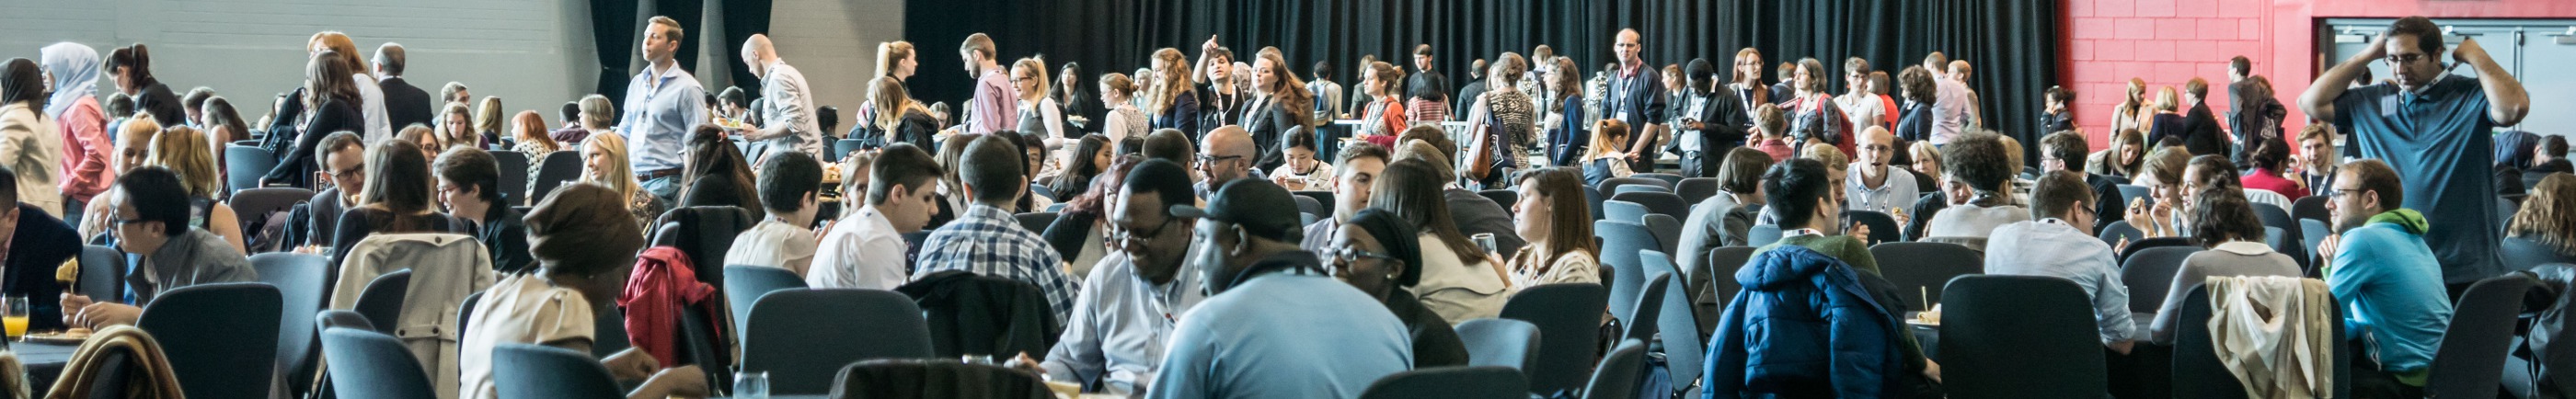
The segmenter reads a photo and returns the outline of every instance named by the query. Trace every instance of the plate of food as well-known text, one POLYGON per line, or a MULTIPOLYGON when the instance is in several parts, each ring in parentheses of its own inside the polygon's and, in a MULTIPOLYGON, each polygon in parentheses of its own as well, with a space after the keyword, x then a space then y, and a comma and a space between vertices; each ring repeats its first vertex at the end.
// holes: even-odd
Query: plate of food
POLYGON ((21 337, 21 341, 30 343, 49 344, 76 345, 84 343, 93 334, 89 329, 76 328, 61 332, 31 333, 21 337))

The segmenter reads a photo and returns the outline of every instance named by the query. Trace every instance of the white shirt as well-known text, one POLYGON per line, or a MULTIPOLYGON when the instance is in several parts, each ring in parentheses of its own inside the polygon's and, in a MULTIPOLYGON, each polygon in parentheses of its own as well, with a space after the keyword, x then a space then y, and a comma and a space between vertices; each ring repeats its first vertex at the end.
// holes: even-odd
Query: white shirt
POLYGON ((1868 187, 1862 171, 1872 167, 1867 161, 1850 163, 1847 170, 1851 172, 1845 183, 1847 209, 1872 211, 1893 214, 1893 210, 1910 208, 1919 196, 1919 186, 1911 173, 1897 169, 1893 165, 1885 166, 1887 176, 1877 188, 1868 187))
POLYGON ((1201 273, 1190 270, 1177 270, 1172 281, 1155 285, 1137 274, 1132 260, 1122 253, 1111 253, 1088 274, 1083 286, 1087 288, 1076 299, 1074 311, 1058 343, 1049 350, 1043 365, 1049 376, 1061 381, 1100 380, 1102 391, 1115 394, 1132 394, 1140 388, 1151 385, 1161 363, 1178 318, 1205 298, 1197 281, 1201 273))
POLYGON ((866 206, 838 221, 819 243, 814 259, 821 267, 810 270, 804 277, 811 288, 856 288, 890 290, 910 281, 906 270, 908 245, 881 212, 872 206, 866 206))
POLYGON ((775 151, 780 148, 789 148, 820 157, 824 147, 816 120, 810 86, 799 70, 778 59, 769 64, 762 80, 762 110, 763 122, 773 125, 763 130, 765 134, 778 134, 780 130, 786 130, 785 134, 765 141, 775 151))
POLYGON ((367 129, 362 137, 363 144, 374 145, 392 137, 393 131, 386 111, 383 93, 376 78, 369 74, 362 73, 353 75, 353 80, 359 92, 363 104, 359 107, 367 129))
POLYGON ((749 265, 786 268, 800 276, 805 276, 815 256, 817 243, 810 229, 788 224, 773 217, 764 220, 738 235, 724 258, 725 265, 749 265))
POLYGON ((1931 141, 1937 145, 1945 144, 1959 135, 1966 126, 1966 119, 1973 100, 1967 87, 1957 81, 1945 78, 1935 78, 1937 90, 1933 107, 1933 122, 1931 128, 1931 141))

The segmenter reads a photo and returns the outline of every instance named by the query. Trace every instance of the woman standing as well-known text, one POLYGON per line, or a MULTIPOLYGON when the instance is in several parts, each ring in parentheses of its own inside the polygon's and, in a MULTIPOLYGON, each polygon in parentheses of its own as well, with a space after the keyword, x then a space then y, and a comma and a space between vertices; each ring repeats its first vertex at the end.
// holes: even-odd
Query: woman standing
POLYGON ((160 82, 152 73, 148 48, 143 43, 136 44, 111 51, 103 66, 118 88, 118 92, 130 96, 133 100, 138 114, 150 114, 160 126, 183 126, 186 121, 181 101, 167 85, 160 82))
POLYGON ((1583 123, 1585 118, 1580 78, 1576 66, 1570 58, 1556 58, 1554 67, 1549 69, 1544 80, 1548 95, 1556 97, 1551 103, 1557 104, 1557 109, 1550 111, 1541 125, 1548 127, 1545 150, 1551 166, 1580 168, 1581 158, 1590 144, 1589 133, 1583 123))
POLYGON ((1560 283, 1598 283, 1602 280, 1596 254, 1599 250, 1594 243, 1590 214, 1578 211, 1585 209, 1581 178, 1571 171, 1563 169, 1540 169, 1518 176, 1519 201, 1513 205, 1516 232, 1529 243, 1513 255, 1508 263, 1513 286, 1522 287, 1560 283))
POLYGON ((1143 110, 1155 117, 1152 124, 1153 129, 1176 129, 1194 137, 1205 130, 1200 126, 1200 101, 1191 77, 1190 63, 1177 49, 1163 48, 1155 52, 1151 64, 1154 72, 1153 83, 1148 89, 1150 109, 1143 110))
MULTIPOLYGON (((39 52, 45 72, 53 78, 51 98, 46 102, 45 114, 54 119, 60 130, 64 151, 61 159, 60 190, 66 198, 64 210, 85 209, 82 205, 91 202, 96 195, 103 193, 117 176, 108 166, 114 144, 107 132, 107 120, 95 93, 95 82, 100 72, 100 60, 96 51, 85 45, 64 42, 45 47, 39 52)), ((69 214, 67 222, 77 224, 78 214, 69 214)))
POLYGON ((56 119, 44 112, 48 84, 35 61, 16 57, 0 65, 0 162, 16 172, 20 201, 34 206, 50 214, 59 215, 64 212, 62 194, 58 191, 43 189, 57 186, 57 179, 61 176, 64 141, 56 119))
POLYGON ((1825 90, 1827 75, 1821 62, 1813 58, 1804 58, 1797 63, 1792 76, 1794 95, 1784 107, 1791 114, 1789 134, 1796 139, 1792 147, 1801 148, 1818 143, 1831 145, 1846 154, 1854 152, 1850 120, 1842 115, 1839 107, 1833 101, 1832 95, 1825 90))
POLYGON ((377 80, 370 71, 369 63, 363 60, 352 39, 343 33, 334 31, 324 31, 316 34, 309 40, 306 48, 309 53, 318 54, 327 49, 341 57, 350 67, 351 81, 358 94, 358 101, 351 104, 360 112, 363 119, 363 130, 357 130, 367 142, 377 142, 392 135, 400 127, 391 126, 385 108, 382 91, 377 80))
MULTIPOLYGON (((351 77, 352 66, 334 52, 326 50, 312 55, 308 63, 306 79, 301 100, 304 109, 297 129, 294 144, 282 157, 281 162, 261 179, 262 186, 281 184, 294 187, 313 188, 315 172, 322 170, 313 152, 323 137, 340 131, 363 132, 365 128, 363 117, 358 110, 359 93, 351 77)), ((272 135, 288 133, 272 131, 272 135)))
POLYGON ((1081 72, 1078 63, 1068 62, 1062 64, 1055 76, 1058 80, 1052 85, 1053 89, 1049 95, 1058 104, 1063 105, 1062 114, 1068 123, 1066 133, 1073 136, 1061 137, 1067 139, 1077 138, 1082 132, 1096 127, 1101 118, 1100 109, 1094 107, 1099 101, 1093 93, 1088 92, 1078 79, 1081 72))
POLYGON ((1100 132, 1114 143, 1130 137, 1144 137, 1148 132, 1150 122, 1142 111, 1134 105, 1133 97, 1138 89, 1134 81, 1126 75, 1118 73, 1111 73, 1103 76, 1099 81, 1101 102, 1108 110, 1104 115, 1100 132))
POLYGON ((1039 126, 1050 142, 1060 143, 1066 138, 1065 117, 1061 103, 1048 95, 1051 83, 1043 61, 1037 58, 1022 58, 1013 63, 1009 72, 1018 94, 1019 126, 1039 126))
POLYGON ((1399 99, 1395 88, 1403 79, 1405 72, 1391 64, 1383 62, 1372 62, 1362 73, 1361 91, 1369 99, 1364 108, 1360 137, 1377 137, 1397 134, 1409 128, 1410 120, 1406 116, 1405 106, 1399 99))
POLYGON ((1520 149, 1529 148, 1524 141, 1535 128, 1534 103, 1530 94, 1520 91, 1515 84, 1526 70, 1526 60, 1516 53, 1505 52, 1488 68, 1486 90, 1482 93, 1468 112, 1469 131, 1485 133, 1471 139, 1482 144, 1470 144, 1490 153, 1493 160, 1487 176, 1470 176, 1486 187, 1500 187, 1509 177, 1499 173, 1507 168, 1523 168, 1520 149))
POLYGON ((2138 78, 2133 78, 2128 81, 2123 101, 2115 106, 2112 119, 2112 131, 2116 132, 2134 129, 2144 131, 2143 127, 2145 120, 2148 105, 2144 98, 2146 86, 2143 80, 2138 78))
MULTIPOLYGON (((879 61, 870 77, 872 89, 876 78, 891 78, 897 86, 903 86, 909 78, 915 74, 918 63, 915 54, 915 47, 906 41, 881 42, 876 49, 876 54, 879 61)), ((879 111, 878 102, 872 94, 858 109, 858 115, 876 115, 879 111)), ((860 137, 858 129, 867 127, 867 124, 858 124, 847 137, 860 137)))
POLYGON ((1311 128, 1313 95, 1286 64, 1280 53, 1273 49, 1263 49, 1255 61, 1253 88, 1260 92, 1239 124, 1245 126, 1257 150, 1253 165, 1260 170, 1274 169, 1283 163, 1281 138, 1294 128, 1311 128))

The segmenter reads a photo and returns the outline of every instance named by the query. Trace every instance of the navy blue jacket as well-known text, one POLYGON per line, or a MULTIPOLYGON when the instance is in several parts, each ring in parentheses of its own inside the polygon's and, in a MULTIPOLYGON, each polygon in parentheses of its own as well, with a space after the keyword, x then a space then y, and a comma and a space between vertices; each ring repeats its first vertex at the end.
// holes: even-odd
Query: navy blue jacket
POLYGON ((1561 111, 1560 123, 1555 126, 1548 127, 1546 152, 1553 166, 1572 166, 1581 163, 1581 158, 1587 151, 1590 139, 1589 126, 1585 126, 1583 121, 1588 118, 1584 112, 1584 99, 1579 96, 1570 96, 1560 102, 1561 111))
POLYGON ((1734 276, 1743 287, 1717 322, 1705 364, 1705 399, 1731 398, 1812 397, 1875 398, 1901 395, 1902 375, 1906 374, 1896 317, 1864 284, 1862 274, 1840 260, 1803 247, 1779 246, 1756 256, 1734 276))

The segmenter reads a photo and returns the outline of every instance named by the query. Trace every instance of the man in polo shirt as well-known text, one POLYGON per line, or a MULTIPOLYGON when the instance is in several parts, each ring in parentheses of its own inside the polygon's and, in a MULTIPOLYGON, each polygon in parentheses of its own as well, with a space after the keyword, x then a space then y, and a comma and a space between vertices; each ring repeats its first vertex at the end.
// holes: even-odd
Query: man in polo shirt
POLYGON ((2424 210, 2430 220, 2439 220, 2423 236, 2441 261, 2443 279, 2454 297, 2473 281, 2506 272, 2497 255, 2501 229, 2497 226, 2494 176, 2490 172, 2493 127, 2517 125, 2528 112, 2530 99, 2522 84, 2495 62, 2475 39, 2466 38, 2445 58, 2442 28, 2419 15, 2394 21, 2376 43, 2321 74, 2298 100, 2303 111, 2312 118, 2345 127, 2355 158, 2383 159, 2402 178, 2406 202, 2388 207, 2424 210), (2347 88, 2373 61, 2384 61, 2392 72, 2393 83, 2347 88), (2476 78, 2450 74, 2450 67, 2464 64, 2472 68, 2476 78))
POLYGON ((1375 298, 1328 275, 1317 256, 1297 248, 1299 215, 1289 192, 1262 179, 1239 179, 1223 185, 1203 208, 1172 205, 1172 216, 1198 219, 1193 233, 1193 250, 1188 267, 1197 269, 1210 296, 1180 319, 1148 398, 1353 398, 1379 378, 1412 368, 1410 334, 1402 322, 1375 298))

